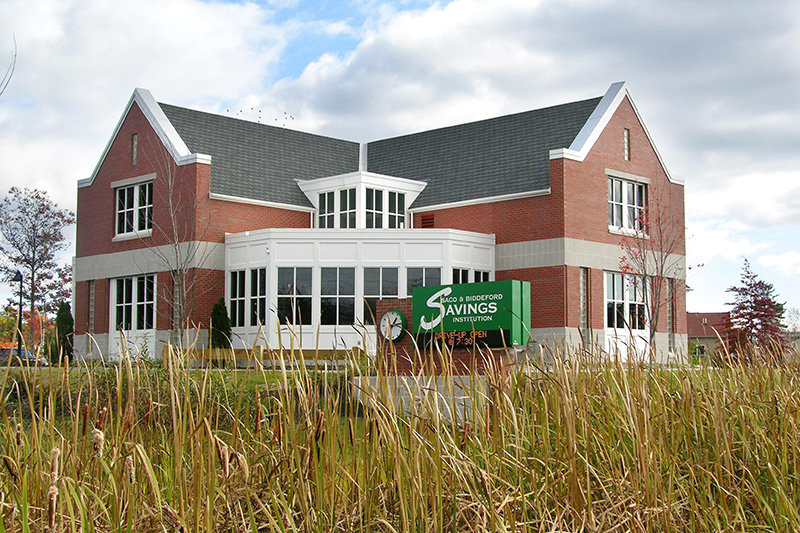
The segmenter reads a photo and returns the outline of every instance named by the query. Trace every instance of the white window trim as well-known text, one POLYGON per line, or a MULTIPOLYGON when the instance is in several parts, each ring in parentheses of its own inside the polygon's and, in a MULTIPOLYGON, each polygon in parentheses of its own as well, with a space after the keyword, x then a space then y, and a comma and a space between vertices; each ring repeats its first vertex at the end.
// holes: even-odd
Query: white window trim
MULTIPOLYGON (((649 192, 649 188, 647 184, 638 180, 631 180, 608 174, 605 181, 612 180, 620 181, 622 184, 622 196, 621 200, 622 212, 622 218, 620 226, 608 224, 608 229, 610 233, 626 236, 646 237, 647 235, 645 231, 628 226, 634 223, 628 219, 628 210, 631 206, 639 208, 629 202, 627 185, 631 184, 643 187, 645 199, 643 209, 646 214, 647 210, 647 203, 649 192)), ((611 202, 607 197, 607 205, 611 202)))
POLYGON ((152 235, 152 228, 146 230, 129 232, 115 235, 112 239, 112 242, 117 242, 126 241, 144 238, 151 237, 152 235))
POLYGON ((109 313, 110 331, 115 333, 122 331, 126 333, 135 332, 151 332, 157 330, 158 324, 158 275, 152 272, 120 277, 111 279, 109 285, 109 313), (137 308, 138 304, 137 278, 153 276, 153 327, 145 329, 136 329, 137 308), (131 325, 131 329, 125 330, 118 330, 116 316, 117 308, 117 280, 132 279, 132 295, 131 304, 132 308, 131 325))
MULTIPOLYGON (((113 188, 114 216, 114 229, 115 233, 112 242, 117 242, 149 237, 152 235, 154 200, 154 192, 155 188, 153 180, 139 180, 139 178, 132 178, 138 180, 132 183, 126 183, 130 180, 118 180, 118 186, 113 188), (133 202, 134 202, 133 211, 133 218, 134 230, 125 232, 119 232, 118 223, 118 190, 134 187, 133 202), (150 211, 150 228, 144 230, 140 230, 136 228, 138 222, 139 210, 143 207, 139 205, 140 189, 142 185, 152 184, 150 211)), ((155 174, 150 174, 147 176, 155 176, 155 174)))
POLYGON ((612 271, 604 271, 603 282, 604 303, 603 312, 603 320, 605 329, 620 332, 626 332, 631 331, 637 335, 650 330, 650 321, 649 310, 647 304, 648 299, 645 295, 645 300, 640 302, 636 302, 630 299, 629 290, 629 285, 632 279, 636 277, 642 279, 645 285, 644 290, 649 292, 651 288, 651 284, 643 276, 612 271), (623 296, 622 302, 624 319, 627 324, 623 327, 617 327, 608 325, 608 314, 607 310, 609 301, 607 274, 612 274, 621 276, 623 296), (644 304, 645 321, 645 325, 644 329, 634 329, 630 328, 630 303, 639 304, 644 304))
POLYGON ((155 180, 158 174, 154 173, 147 174, 129 178, 114 181, 110 183, 110 188, 115 189, 152 181, 156 181, 155 180))

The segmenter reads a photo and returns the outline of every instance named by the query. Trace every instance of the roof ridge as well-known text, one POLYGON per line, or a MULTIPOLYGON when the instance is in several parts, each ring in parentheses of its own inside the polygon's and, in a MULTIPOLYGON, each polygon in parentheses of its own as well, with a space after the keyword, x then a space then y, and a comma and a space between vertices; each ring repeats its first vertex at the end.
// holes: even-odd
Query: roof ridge
POLYGON ((600 101, 602 97, 596 97, 559 104, 523 111, 481 119, 438 127, 405 134, 377 139, 368 142, 368 144, 385 141, 399 139, 431 132, 441 132, 449 129, 484 123, 529 114, 570 106, 584 104, 591 101, 600 101))
POLYGON ((274 130, 287 131, 316 137, 357 144, 361 144, 357 141, 316 133, 306 131, 299 129, 272 125, 236 117, 233 117, 218 113, 214 113, 207 111, 161 102, 156 102, 160 106, 166 106, 172 108, 222 119, 244 123, 258 127, 262 127, 274 130))

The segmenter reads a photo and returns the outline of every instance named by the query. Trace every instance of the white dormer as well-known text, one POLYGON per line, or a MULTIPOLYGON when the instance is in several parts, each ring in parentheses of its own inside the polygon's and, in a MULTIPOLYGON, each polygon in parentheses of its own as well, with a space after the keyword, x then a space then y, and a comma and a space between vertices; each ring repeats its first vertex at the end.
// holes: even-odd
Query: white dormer
POLYGON ((353 229, 400 229, 409 227, 408 208, 426 186, 426 182, 360 171, 351 173, 308 180, 296 180, 299 186, 316 210, 315 227, 320 228, 353 229))

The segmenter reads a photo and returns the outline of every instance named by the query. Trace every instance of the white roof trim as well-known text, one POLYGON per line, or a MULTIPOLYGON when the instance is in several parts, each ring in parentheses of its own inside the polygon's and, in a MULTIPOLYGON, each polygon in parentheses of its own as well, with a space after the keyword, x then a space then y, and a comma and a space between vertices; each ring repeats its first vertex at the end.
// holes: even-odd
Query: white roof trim
POLYGON ((187 146, 164 113, 148 89, 136 88, 128 102, 101 156, 90 177, 78 181, 78 188, 90 186, 93 182, 107 154, 134 102, 136 103, 163 144, 167 149, 177 165, 184 165, 197 163, 204 164, 210 164, 212 156, 205 154, 192 154, 187 146))
POLYGON ((572 143, 568 148, 554 149, 549 152, 550 160, 562 158, 582 162, 586 157, 624 98, 627 97, 669 181, 678 184, 683 184, 683 180, 672 178, 635 104, 626 82, 616 82, 611 85, 572 143))
POLYGON ((426 206, 417 208, 409 207, 408 212, 419 213, 472 205, 505 201, 547 195, 552 193, 549 187, 545 189, 515 193, 490 197, 486 197, 447 203, 426 206))
POLYGON ((268 207, 304 212, 313 212, 316 210, 312 207, 307 207, 281 203, 258 200, 235 196, 216 193, 209 193, 209 197, 210 199, 240 203, 268 207))

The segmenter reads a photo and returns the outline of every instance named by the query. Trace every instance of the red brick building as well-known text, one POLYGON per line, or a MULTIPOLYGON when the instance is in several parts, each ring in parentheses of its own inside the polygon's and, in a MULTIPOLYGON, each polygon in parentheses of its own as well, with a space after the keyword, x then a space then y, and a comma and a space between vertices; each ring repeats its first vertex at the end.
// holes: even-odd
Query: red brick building
POLYGON ((615 83, 603 97, 366 143, 330 138, 157 103, 147 90, 135 90, 92 176, 79 182, 75 284, 76 347, 85 354, 115 354, 123 342, 153 354, 176 336, 176 323, 190 323, 204 345, 212 304, 224 295, 240 345, 298 343, 323 349, 373 346, 376 300, 409 296, 412 286, 506 279, 531 281, 532 337, 536 342, 577 344, 591 341, 608 350, 644 349, 651 335, 650 307, 661 309, 654 337, 660 360, 687 351, 684 283, 683 184, 668 172, 624 83, 615 83), (658 230, 676 236, 663 251, 679 266, 643 282, 623 260, 622 239, 635 240, 652 249, 662 242, 644 221, 655 208, 668 213, 658 230), (660 293, 660 305, 654 307, 647 298, 660 293))

